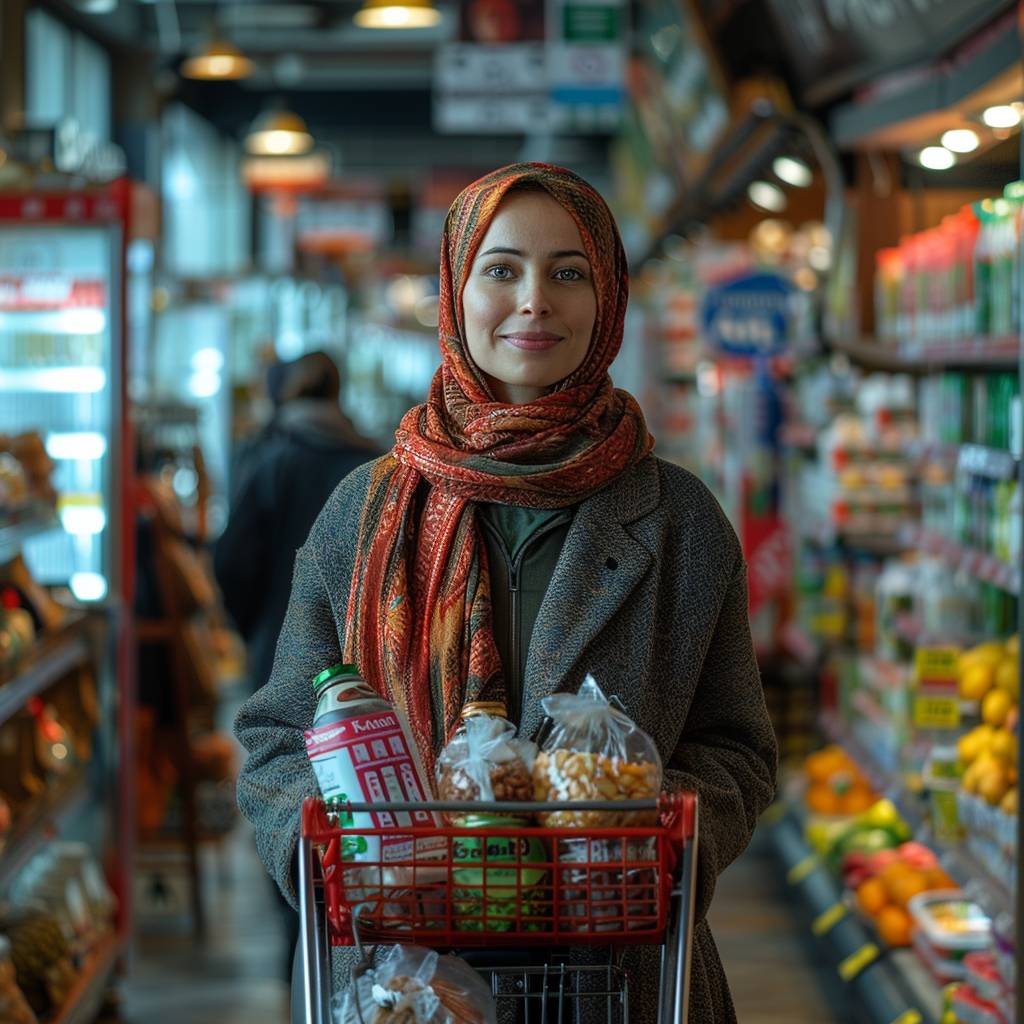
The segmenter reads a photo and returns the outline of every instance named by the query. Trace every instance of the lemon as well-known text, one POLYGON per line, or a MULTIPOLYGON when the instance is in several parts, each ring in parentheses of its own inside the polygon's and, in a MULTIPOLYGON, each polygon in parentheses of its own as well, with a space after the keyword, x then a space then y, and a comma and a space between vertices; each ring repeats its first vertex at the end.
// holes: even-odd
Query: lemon
POLYGON ((1000 804, 1010 787, 1009 777, 1005 767, 995 761, 986 771, 979 773, 979 779, 977 785, 977 794, 988 803, 994 806, 1000 804))
POLYGON ((963 775, 961 785, 963 790, 970 794, 976 794, 981 776, 978 765, 984 763, 979 759, 973 762, 967 769, 963 775))
POLYGON ((998 663, 994 675, 994 685, 1008 693, 1015 702, 1019 700, 1020 679, 1018 662, 1015 657, 1007 656, 998 663))
POLYGON ((961 656, 961 660, 965 659, 971 662, 976 661, 994 663, 1001 659, 1005 652, 1005 645, 998 641, 990 641, 971 648, 961 656))
POLYGON ((1019 635, 1014 635, 1007 639, 1005 646, 1006 653, 1013 658, 1019 658, 1020 650, 1020 640, 1019 635))
POLYGON ((1017 758, 1017 739, 1015 735, 1004 729, 998 729, 993 734, 989 748, 993 756, 1008 763, 1014 763, 1017 758))
POLYGON ((974 662, 961 675, 959 683, 959 692, 961 697, 966 700, 980 701, 988 694, 993 685, 995 674, 993 666, 985 663, 974 662))
POLYGON ((1003 690, 993 689, 983 699, 981 709, 981 715, 984 722, 994 727, 998 727, 1004 724, 1014 704, 1010 695, 1003 690))
POLYGON ((990 725, 979 725, 961 737, 958 742, 957 747, 959 759, 966 765, 970 765, 984 752, 988 749, 994 731, 990 725))
POLYGON ((1009 815, 1016 815, 1018 812, 1018 789, 1014 787, 1007 791, 1000 803, 1000 810, 1009 815))

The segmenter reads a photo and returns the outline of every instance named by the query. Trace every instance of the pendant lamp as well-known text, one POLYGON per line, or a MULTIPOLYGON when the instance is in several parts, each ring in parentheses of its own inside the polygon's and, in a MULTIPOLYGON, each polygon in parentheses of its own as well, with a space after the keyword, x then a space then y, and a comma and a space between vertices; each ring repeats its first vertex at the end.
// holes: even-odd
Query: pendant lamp
POLYGON ((186 78, 202 80, 240 80, 250 76, 254 65, 237 47, 223 40, 211 40, 203 50, 189 58, 182 64, 181 73, 186 78))
POLYGON ((305 154, 313 148, 314 140, 302 118, 289 110, 275 109, 263 113, 255 121, 245 141, 246 150, 251 154, 265 156, 291 156, 305 154))
POLYGON ((441 19, 441 14, 434 6, 432 0, 365 0, 363 7, 354 15, 354 22, 358 27, 378 29, 402 29, 425 28, 437 25, 441 19))

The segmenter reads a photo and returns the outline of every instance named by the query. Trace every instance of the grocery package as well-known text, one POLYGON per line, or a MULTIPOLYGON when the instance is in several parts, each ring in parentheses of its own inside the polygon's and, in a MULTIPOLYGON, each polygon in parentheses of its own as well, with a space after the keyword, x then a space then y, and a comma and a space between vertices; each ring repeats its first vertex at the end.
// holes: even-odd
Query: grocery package
POLYGON ((47 1018, 64 1004, 76 979, 76 974, 70 957, 68 945, 58 921, 54 915, 32 908, 24 907, 10 911, 0 922, 0 927, 9 940, 18 985, 33 1011, 40 1017, 47 1018))
POLYGON ((376 954, 378 965, 361 975, 335 1004, 335 1024, 497 1024, 495 1005, 489 987, 469 965, 453 955, 439 956, 436 952, 414 946, 395 946, 376 954))
POLYGON ((947 980, 961 980, 965 975, 964 959, 968 953, 989 949, 991 942, 992 922, 983 910, 957 890, 940 890, 935 892, 920 893, 909 900, 909 909, 916 927, 913 939, 915 948, 922 959, 937 977, 947 980))
MULTIPOLYGON (((444 837, 414 838, 400 833, 386 837, 360 834, 361 830, 440 826, 437 816, 425 810, 412 812, 400 811, 346 812, 340 807, 349 801, 379 804, 390 802, 423 802, 431 798, 431 787, 419 757, 415 740, 401 712, 373 691, 353 665, 335 665, 318 674, 312 681, 318 702, 312 728, 305 732, 305 745, 326 804, 338 806, 341 827, 355 832, 352 842, 344 847, 344 859, 382 864, 444 856, 444 837)), ((405 879, 409 870, 382 873, 385 885, 405 879)))
MULTIPOLYGON (((610 802, 658 797, 662 781, 662 764, 654 742, 624 713, 611 705, 592 676, 588 674, 577 694, 559 693, 543 699, 542 706, 552 722, 552 728, 533 766, 534 796, 537 801, 560 802, 589 800, 610 802)), ((616 812, 610 808, 608 812, 567 810, 539 815, 544 826, 593 828, 652 825, 657 821, 657 811, 616 812)))
POLYGON ((11 959, 11 943, 5 936, 0 934, 0 1019, 7 1024, 37 1024, 37 1019, 18 986, 15 969, 11 959))
MULTIPOLYGON (((467 705, 463 712, 463 722, 438 759, 436 769, 438 799, 444 801, 530 801, 533 796, 532 768, 537 752, 535 743, 515 737, 515 727, 502 716, 490 713, 482 705, 467 705)), ((461 824, 459 816, 445 815, 451 824, 461 824)))

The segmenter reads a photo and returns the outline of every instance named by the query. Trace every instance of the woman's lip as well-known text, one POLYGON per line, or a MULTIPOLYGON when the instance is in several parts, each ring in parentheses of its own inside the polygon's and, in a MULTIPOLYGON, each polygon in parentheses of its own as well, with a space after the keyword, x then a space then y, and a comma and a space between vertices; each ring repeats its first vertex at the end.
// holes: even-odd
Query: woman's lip
POLYGON ((501 335, 501 337, 510 344, 522 350, 539 351, 552 348, 562 340, 561 336, 545 332, 521 332, 521 333, 501 335))

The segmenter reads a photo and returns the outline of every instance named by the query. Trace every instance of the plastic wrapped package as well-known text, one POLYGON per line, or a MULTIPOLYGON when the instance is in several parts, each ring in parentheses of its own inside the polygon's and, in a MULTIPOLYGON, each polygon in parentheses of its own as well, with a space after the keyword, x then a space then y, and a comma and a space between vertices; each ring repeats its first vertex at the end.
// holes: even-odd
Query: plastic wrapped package
MULTIPOLYGON (((480 801, 523 802, 533 798, 532 769, 538 751, 535 743, 515 737, 515 727, 504 718, 489 714, 477 714, 466 718, 437 761, 436 773, 439 799, 443 801, 480 801)), ((461 820, 458 815, 445 815, 450 824, 459 824, 461 820)))
POLYGON ((335 1005, 335 1024, 497 1024, 495 1005, 488 984, 464 961, 451 955, 439 956, 436 952, 415 946, 395 946, 377 954, 378 965, 362 975, 340 996, 335 1005))
POLYGON ((37 1024, 37 1019, 17 984, 16 973, 11 957, 11 944, 6 936, 0 935, 0 1020, 8 1024, 37 1024))
MULTIPOLYGON (((543 699, 542 706, 552 722, 552 728, 533 766, 534 796, 537 801, 617 801, 658 797, 663 774, 661 761, 653 740, 624 713, 611 705, 592 676, 588 674, 577 694, 559 693, 543 699)), ((656 825, 656 810, 622 813, 609 808, 608 812, 567 810, 539 815, 544 826, 592 828, 656 825)))

